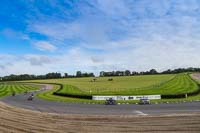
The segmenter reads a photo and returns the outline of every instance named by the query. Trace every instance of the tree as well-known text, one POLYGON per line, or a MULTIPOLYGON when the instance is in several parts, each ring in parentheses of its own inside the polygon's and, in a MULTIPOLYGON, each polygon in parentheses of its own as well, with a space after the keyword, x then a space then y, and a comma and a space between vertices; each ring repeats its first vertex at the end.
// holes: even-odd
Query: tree
POLYGON ((53 72, 51 73, 46 74, 46 78, 49 79, 57 78, 61 78, 61 74, 56 72, 56 73, 53 72))
POLYGON ((94 73, 89 73, 88 76, 91 77, 95 77, 94 73))
POLYGON ((101 77, 105 76, 105 72, 103 71, 100 72, 100 77, 101 77))
POLYGON ((81 77, 82 75, 81 71, 77 71, 76 73, 76 77, 81 77))
POLYGON ((169 68, 168 70, 161 72, 164 74, 171 74, 172 72, 169 68))
POLYGON ((132 75, 138 75, 138 72, 134 71, 133 70, 132 75))
POLYGON ((126 70, 125 73, 126 76, 130 76, 131 74, 132 73, 128 70, 126 70))
POLYGON ((123 76, 124 74, 124 72, 122 71, 116 71, 115 74, 115 76, 123 76))
POLYGON ((149 72, 149 74, 157 74, 158 73, 155 69, 151 69, 149 72))
POLYGON ((64 73, 64 77, 67 78, 68 77, 68 73, 64 73))

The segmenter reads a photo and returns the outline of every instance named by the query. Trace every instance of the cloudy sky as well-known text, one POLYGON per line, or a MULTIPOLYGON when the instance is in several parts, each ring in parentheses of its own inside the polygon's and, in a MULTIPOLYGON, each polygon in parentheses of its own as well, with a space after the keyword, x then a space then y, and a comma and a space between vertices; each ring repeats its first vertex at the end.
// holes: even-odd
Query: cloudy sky
POLYGON ((147 70, 154 68, 160 71, 167 69, 172 69, 180 67, 200 67, 200 0, 106 0, 1 0, 0 9, 0 76, 12 74, 20 74, 24 73, 33 74, 44 74, 50 72, 57 72, 73 74, 78 70, 97 73, 102 70, 106 71, 115 70, 123 70, 127 69, 139 71, 147 70))

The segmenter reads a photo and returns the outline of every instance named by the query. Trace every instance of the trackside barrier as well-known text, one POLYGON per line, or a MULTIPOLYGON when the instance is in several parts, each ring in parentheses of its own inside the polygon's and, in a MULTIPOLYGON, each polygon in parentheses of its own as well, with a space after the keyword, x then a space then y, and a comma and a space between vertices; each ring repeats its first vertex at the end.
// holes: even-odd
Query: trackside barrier
POLYGON ((114 99, 115 100, 133 100, 148 99, 161 99, 161 95, 139 95, 135 96, 92 96, 92 99, 95 100, 106 100, 110 98, 114 99))

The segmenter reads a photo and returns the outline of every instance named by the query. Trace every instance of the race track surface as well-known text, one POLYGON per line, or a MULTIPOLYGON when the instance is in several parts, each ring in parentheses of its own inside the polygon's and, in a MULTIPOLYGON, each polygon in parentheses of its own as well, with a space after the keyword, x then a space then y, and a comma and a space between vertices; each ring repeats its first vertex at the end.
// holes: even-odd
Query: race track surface
MULTIPOLYGON (((0 100, 1 101, 7 104, 14 106, 32 110, 43 112, 53 113, 66 114, 76 114, 97 115, 145 115, 161 115, 180 114, 184 114, 199 113, 200 111, 200 102, 194 102, 174 103, 162 104, 142 105, 129 104, 115 105, 107 105, 91 104, 71 103, 62 102, 50 101, 39 99, 35 97, 33 101, 29 101, 27 100, 28 96, 33 92, 29 92, 28 94, 19 94, 15 96, 11 96, 5 97, 1 99, 0 100)), ((46 85, 42 88, 51 89, 52 85, 46 85)))

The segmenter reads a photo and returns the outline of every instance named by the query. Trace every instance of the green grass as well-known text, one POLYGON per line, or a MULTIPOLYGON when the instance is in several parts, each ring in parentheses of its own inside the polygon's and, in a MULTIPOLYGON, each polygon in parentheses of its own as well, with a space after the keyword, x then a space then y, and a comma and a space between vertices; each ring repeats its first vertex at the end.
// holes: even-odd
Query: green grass
MULTIPOLYGON (((83 102, 88 103, 93 101, 91 100, 84 99, 72 98, 59 96, 53 95, 53 92, 57 91, 57 90, 61 87, 57 85, 53 85, 53 89, 52 89, 48 91, 42 92, 37 94, 38 97, 46 100, 54 101, 69 102, 80 102, 85 103, 83 102)), ((95 101, 95 103, 104 103, 101 101, 95 101)))
MULTIPOLYGON (((54 84, 54 89, 50 90, 51 91, 44 92, 37 94, 38 97, 46 100, 56 101, 65 102, 71 102, 88 103, 93 103, 104 104, 104 101, 99 101, 91 100, 83 99, 73 98, 58 96, 53 95, 53 92, 57 91, 59 88, 59 86, 55 85, 54 84)), ((195 96, 191 96, 187 98, 173 99, 163 99, 155 100, 151 100, 151 103, 169 102, 173 102, 186 101, 196 100, 200 100, 200 94, 199 94, 195 96)), ((129 100, 125 101, 117 101, 120 103, 137 103, 140 101, 136 100, 129 100)))
MULTIPOLYGON (((134 82, 135 84, 134 79, 141 80, 145 79, 146 80, 149 78, 150 81, 153 77, 157 77, 153 79, 156 79, 161 78, 162 80, 156 84, 155 84, 145 87, 129 89, 121 89, 122 94, 129 94, 136 95, 141 94, 139 95, 156 94, 174 94, 187 93, 192 92, 198 89, 197 83, 187 74, 180 74, 176 75, 165 75, 169 78, 163 79, 164 75, 144 76, 129 77, 132 81, 132 85, 134 82)), ((53 92, 55 92, 59 90, 59 86, 54 86, 54 89, 50 91, 44 92, 40 94, 38 94, 39 97, 44 99, 60 101, 73 102, 82 102, 99 103, 103 103, 103 101, 96 101, 81 99, 76 98, 72 98, 57 96, 53 95, 53 92)), ((152 102, 162 102, 171 101, 171 102, 187 100, 199 100, 200 98, 200 93, 199 95, 193 96, 187 98, 175 99, 170 99, 152 100, 152 102)), ((80 93, 79 91, 80 90, 85 94, 89 94, 82 91, 83 89, 78 89, 80 88, 70 85, 64 84, 64 89, 59 92, 63 93, 70 92, 77 94, 75 93, 80 93)), ((67 83, 65 82, 72 80, 74 84, 77 79, 76 83, 78 83, 79 80, 86 81, 86 78, 78 78, 76 79, 64 79, 54 81, 54 83, 67 83), (66 80, 68 81, 63 81, 66 80)), ((118 102, 125 103, 135 103, 139 101, 129 100, 131 101, 120 101, 118 102)), ((54 80, 44 80, 42 81, 38 81, 41 82, 51 82, 54 80)), ((103 79, 98 78, 101 80, 101 83, 104 79, 104 82, 110 82, 105 80, 107 78, 101 78, 103 79)), ((120 77, 118 78, 123 78, 127 79, 127 77, 120 77)), ((117 76, 113 79, 116 80, 117 76)), ((111 91, 106 91, 109 92, 113 92, 111 91)), ((92 83, 95 84, 96 82, 92 83)), ((123 79, 122 82, 124 82, 123 79)), ((139 82, 142 83, 142 81, 139 82)), ((117 93, 112 93, 115 94, 117 93)))
POLYGON ((23 92, 31 90, 35 90, 39 89, 39 86, 35 86, 22 84, 16 83, 0 83, 0 97, 11 95, 14 91, 17 95, 17 93, 23 93, 23 92))
POLYGON ((140 88, 136 90, 135 89, 133 93, 131 93, 136 95, 139 94, 147 95, 156 94, 179 94, 193 92, 197 90, 198 89, 198 85, 197 84, 189 75, 184 73, 185 74, 179 74, 175 76, 176 77, 172 79, 167 82, 155 85, 156 86, 153 86, 145 88, 140 88))
MULTIPOLYGON (((198 85, 189 75, 184 73, 185 74, 171 75, 156 75, 140 76, 118 77, 112 77, 114 81, 108 81, 108 77, 98 78, 96 82, 91 82, 92 78, 75 78, 59 79, 43 80, 39 80, 25 81, 27 82, 31 82, 54 83, 59 83, 64 85, 63 89, 59 90, 59 85, 54 85, 54 88, 51 90, 37 94, 38 97, 43 99, 60 101, 71 102, 95 103, 104 103, 104 101, 96 101, 84 99, 73 98, 58 96, 53 95, 53 92, 59 91, 59 93, 64 93, 88 95, 140 95, 163 94, 174 94, 187 93, 192 92, 198 89, 198 85), (90 94, 90 90, 92 90, 91 92, 90 94)), ((28 84, 16 83, 9 82, 7 83, 0 83, 0 97, 10 95, 14 92, 17 93, 22 93, 29 90, 35 90, 39 88, 39 86, 27 85, 28 84)), ((199 95, 193 96, 187 98, 175 99, 171 99, 151 100, 154 102, 164 102, 168 101, 168 102, 188 100, 200 100, 200 93, 199 95)), ((139 101, 133 101, 117 101, 123 103, 123 102, 127 103, 135 103, 139 101)))
POLYGON ((175 76, 173 75, 155 75, 151 76, 119 77, 113 77, 114 81, 110 81, 106 80, 109 78, 99 78, 98 77, 97 82, 90 82, 91 78, 80 78, 68 79, 46 80, 42 80, 38 82, 55 83, 59 83, 63 84, 63 89, 57 91, 58 93, 67 94, 89 95, 143 95, 164 94, 176 94, 187 93, 192 92, 198 89, 198 86, 195 81, 191 79, 191 77, 187 74, 179 74, 175 76), (83 87, 80 86, 83 85, 83 87))
POLYGON ((94 78, 74 78, 58 79, 44 80, 40 80, 26 81, 29 82, 33 82, 52 83, 58 83, 63 84, 64 88, 58 92, 61 93, 77 94, 84 95, 129 95, 136 94, 135 91, 139 94, 142 94, 136 90, 150 88, 164 83, 174 78, 175 75, 149 75, 147 76, 136 76, 116 77, 112 77, 114 81, 108 81, 109 77, 99 77, 96 82, 92 82, 90 81, 94 78))

